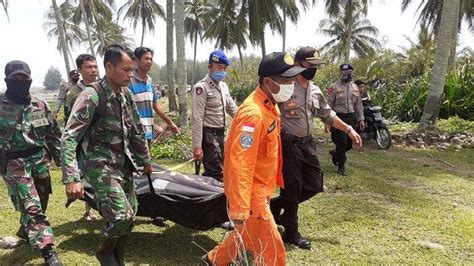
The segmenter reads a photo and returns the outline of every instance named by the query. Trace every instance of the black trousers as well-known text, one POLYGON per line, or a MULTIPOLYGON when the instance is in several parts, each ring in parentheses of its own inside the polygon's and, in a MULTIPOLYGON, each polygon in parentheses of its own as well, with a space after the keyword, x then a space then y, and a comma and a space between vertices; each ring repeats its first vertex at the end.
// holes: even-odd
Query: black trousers
POLYGON ((223 177, 224 146, 224 128, 213 128, 203 127, 203 138, 202 142, 203 156, 202 162, 205 170, 203 175, 212 177, 219 181, 222 181, 223 177))
MULTIPOLYGON (((348 136, 348 134, 343 131, 337 129, 331 126, 331 138, 333 142, 336 146, 335 152, 333 156, 334 160, 340 165, 345 164, 346 160, 346 152, 352 149, 352 140, 348 136)), ((355 129, 356 127, 356 120, 355 113, 351 113, 345 114, 341 113, 337 113, 337 115, 341 120, 350 125, 355 129)))
POLYGON ((303 202, 309 199, 318 193, 323 191, 323 175, 317 155, 315 142, 311 136, 303 138, 299 138, 288 133, 282 132, 283 168, 284 188, 280 190, 280 196, 271 200, 271 208, 279 214, 283 208, 284 212, 279 218, 280 222, 285 228, 285 233, 292 234, 298 232, 298 205, 303 202))

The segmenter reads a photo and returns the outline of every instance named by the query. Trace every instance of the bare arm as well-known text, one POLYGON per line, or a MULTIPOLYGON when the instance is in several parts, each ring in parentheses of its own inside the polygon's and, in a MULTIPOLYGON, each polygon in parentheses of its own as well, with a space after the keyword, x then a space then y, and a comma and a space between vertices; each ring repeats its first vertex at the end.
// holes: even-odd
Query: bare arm
POLYGON ((157 101, 155 101, 153 105, 153 108, 160 118, 168 124, 171 129, 175 134, 179 134, 180 132, 180 130, 174 123, 166 114, 161 107, 157 101))

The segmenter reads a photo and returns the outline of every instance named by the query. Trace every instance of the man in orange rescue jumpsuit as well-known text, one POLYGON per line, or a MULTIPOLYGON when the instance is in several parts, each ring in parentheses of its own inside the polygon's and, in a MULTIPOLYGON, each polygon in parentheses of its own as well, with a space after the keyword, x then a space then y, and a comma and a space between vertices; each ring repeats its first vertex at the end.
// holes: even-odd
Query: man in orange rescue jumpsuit
POLYGON ((246 260, 245 250, 250 250, 253 255, 254 265, 286 265, 286 259, 285 248, 269 207, 269 198, 272 194, 277 184, 283 188, 283 179, 281 174, 282 164, 282 153, 280 139, 280 112, 276 103, 287 101, 293 93, 294 87, 294 76, 305 70, 305 68, 294 66, 294 60, 289 54, 280 52, 269 54, 264 57, 259 66, 259 85, 253 93, 243 102, 233 120, 225 148, 224 173, 224 188, 228 203, 228 214, 236 229, 232 231, 224 241, 203 257, 204 262, 214 265, 226 265, 236 260, 246 260))

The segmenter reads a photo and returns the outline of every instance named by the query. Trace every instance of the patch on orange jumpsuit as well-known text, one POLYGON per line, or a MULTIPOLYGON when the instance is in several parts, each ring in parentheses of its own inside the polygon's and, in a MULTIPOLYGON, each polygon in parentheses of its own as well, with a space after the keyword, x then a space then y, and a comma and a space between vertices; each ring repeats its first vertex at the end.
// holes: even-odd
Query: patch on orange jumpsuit
POLYGON ((276 124, 275 119, 272 124, 270 126, 267 131, 267 133, 271 133, 276 127, 276 124))
POLYGON ((253 143, 253 134, 255 130, 255 126, 254 123, 250 122, 245 122, 242 128, 243 133, 242 134, 240 138, 240 142, 243 149, 248 149, 253 143))

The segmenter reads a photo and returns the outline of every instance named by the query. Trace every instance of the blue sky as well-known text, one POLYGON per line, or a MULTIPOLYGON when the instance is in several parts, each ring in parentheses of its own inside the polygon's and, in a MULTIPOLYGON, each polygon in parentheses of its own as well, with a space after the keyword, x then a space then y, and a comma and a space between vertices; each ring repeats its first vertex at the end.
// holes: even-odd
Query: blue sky
MULTIPOLYGON (((56 49, 57 39, 48 40, 43 25, 45 18, 45 13, 51 4, 50 0, 15 0, 10 2, 10 23, 6 18, 2 9, 0 13, 0 31, 2 38, 0 45, 0 66, 2 70, 5 64, 11 60, 18 59, 26 61, 31 67, 33 79, 33 86, 41 86, 47 69, 51 66, 59 67, 64 77, 66 73, 63 58, 56 49)), ((380 31, 379 39, 383 41, 384 47, 399 50, 401 46, 408 46, 405 35, 415 41, 418 30, 416 23, 416 4, 402 14, 400 10, 400 0, 375 0, 369 8, 368 17, 374 26, 378 27, 380 31)), ((298 23, 288 25, 287 42, 287 50, 292 50, 301 46, 319 46, 325 43, 328 39, 317 32, 319 21, 326 17, 321 0, 318 5, 308 12, 302 15, 298 23)), ((155 50, 155 61, 159 64, 164 64, 166 55, 165 24, 163 20, 158 20, 155 32, 146 36, 144 45, 155 50)), ((266 31, 266 52, 280 51, 282 47, 282 40, 280 35, 266 31)), ((205 60, 213 49, 215 43, 205 42, 198 44, 197 60, 205 60)), ((474 47, 474 34, 468 31, 466 25, 463 25, 459 47, 469 46, 474 47)), ((128 29, 127 34, 134 39, 135 43, 139 44, 141 31, 138 27, 135 33, 126 21, 119 20, 120 24, 128 29)), ((261 55, 260 48, 251 46, 243 54, 261 55)), ((193 58, 193 47, 187 40, 186 51, 186 58, 193 58)), ((73 56, 87 52, 86 45, 73 49, 73 56)), ((229 56, 238 56, 237 50, 228 51, 229 56)), ((116 7, 120 7, 125 1, 118 0, 116 7)), ((0 88, 4 88, 4 83, 0 81, 0 88)), ((161 0, 160 3, 165 7, 165 1, 161 0)), ((58 4, 64 1, 58 0, 58 4)))

